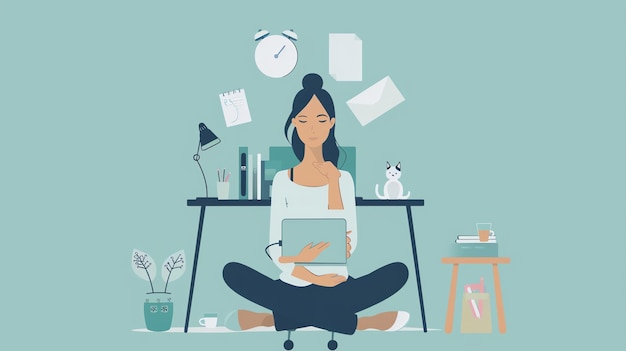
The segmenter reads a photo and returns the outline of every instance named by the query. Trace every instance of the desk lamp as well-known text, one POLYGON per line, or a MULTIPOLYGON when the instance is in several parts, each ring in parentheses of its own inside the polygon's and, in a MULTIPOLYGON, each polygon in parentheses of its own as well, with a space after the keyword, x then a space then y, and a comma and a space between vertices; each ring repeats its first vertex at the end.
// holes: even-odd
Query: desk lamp
POLYGON ((197 162, 202 174, 204 180, 205 186, 206 197, 208 197, 208 188, 205 175, 199 161, 200 157, 199 152, 201 150, 206 150, 220 143, 222 141, 209 129, 208 129, 204 123, 199 123, 199 139, 198 148, 196 154, 194 154, 193 159, 197 162))

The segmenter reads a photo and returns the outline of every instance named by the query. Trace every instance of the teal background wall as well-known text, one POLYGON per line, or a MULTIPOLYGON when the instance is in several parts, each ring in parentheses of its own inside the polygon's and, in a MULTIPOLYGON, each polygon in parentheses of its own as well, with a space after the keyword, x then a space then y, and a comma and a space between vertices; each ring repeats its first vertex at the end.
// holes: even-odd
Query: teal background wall
MULTIPOLYGON (((257 349, 281 348, 285 333, 207 334, 136 333, 131 330, 143 327, 143 303, 149 284, 135 277, 129 265, 132 248, 150 253, 158 263, 180 248, 187 252, 189 266, 184 276, 170 285, 175 305, 174 326, 183 327, 199 209, 186 207, 186 200, 204 194, 204 182, 192 157, 196 150, 199 122, 205 122, 223 142, 200 156, 214 197, 217 167, 235 171, 238 146, 267 154, 269 145, 288 145, 281 132, 304 73, 319 72, 336 103, 338 142, 357 147, 358 196, 374 197, 374 184, 384 184, 384 162, 403 162, 403 184, 413 198, 425 198, 426 207, 413 208, 429 332, 367 333, 338 337, 341 351, 392 346, 397 350, 442 349, 524 350, 546 339, 569 350, 616 342, 624 329, 626 174, 626 61, 624 3, 620 1, 387 1, 365 3, 358 1, 279 2, 141 1, 0 1, 0 186, 2 254, 2 343, 32 350, 62 345, 67 349, 257 349), (453 334, 443 333, 451 268, 440 263, 457 234, 471 234, 478 221, 493 221, 502 256, 511 256, 511 263, 500 268, 508 332, 498 335, 491 269, 487 266, 460 267, 459 288, 484 276, 492 302, 493 335, 460 335, 460 309, 457 304, 453 334), (283 79, 268 79, 255 68, 253 35, 260 27, 276 34, 291 28, 298 34, 299 65, 283 79), (369 125, 362 128, 344 102, 388 74, 407 100, 369 125), (335 82, 328 74, 328 33, 356 33, 363 41, 363 82, 335 82), (218 93, 244 87, 254 122, 229 128, 224 125, 218 93)), ((269 208, 224 208, 207 211, 191 324, 208 311, 224 315, 234 308, 257 308, 229 291, 221 279, 221 267, 231 259, 248 264, 269 275, 278 274, 263 252, 267 239, 269 208)), ((359 209, 359 248, 351 260, 351 273, 359 276, 395 259, 412 265, 405 212, 400 209, 359 209)), ((398 308, 411 312, 410 327, 421 327, 413 270, 405 288, 364 315, 398 308)), ((305 333, 295 336, 296 350, 324 350, 327 333, 305 333)))

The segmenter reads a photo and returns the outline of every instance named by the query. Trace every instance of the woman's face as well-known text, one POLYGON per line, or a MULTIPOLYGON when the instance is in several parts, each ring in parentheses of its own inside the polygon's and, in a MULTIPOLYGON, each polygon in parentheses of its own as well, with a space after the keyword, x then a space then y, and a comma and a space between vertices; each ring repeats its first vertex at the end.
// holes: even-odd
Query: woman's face
POLYGON ((299 113, 292 119, 292 123, 296 129, 299 137, 306 146, 311 147, 319 147, 325 142, 329 134, 330 129, 334 126, 335 118, 330 118, 323 106, 314 94, 313 97, 300 113, 299 113))

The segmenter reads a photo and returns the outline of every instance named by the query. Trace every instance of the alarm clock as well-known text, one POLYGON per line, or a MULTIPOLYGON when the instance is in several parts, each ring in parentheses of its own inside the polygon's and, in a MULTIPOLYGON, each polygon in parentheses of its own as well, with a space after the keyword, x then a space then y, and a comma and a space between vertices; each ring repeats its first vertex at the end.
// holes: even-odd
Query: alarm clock
POLYGON ((297 63, 298 57, 297 49, 294 43, 297 39, 297 35, 291 30, 285 30, 279 35, 271 35, 267 30, 260 30, 254 35, 254 40, 258 43, 255 52, 255 63, 259 70, 265 75, 272 78, 280 78, 285 76, 292 72, 297 63))

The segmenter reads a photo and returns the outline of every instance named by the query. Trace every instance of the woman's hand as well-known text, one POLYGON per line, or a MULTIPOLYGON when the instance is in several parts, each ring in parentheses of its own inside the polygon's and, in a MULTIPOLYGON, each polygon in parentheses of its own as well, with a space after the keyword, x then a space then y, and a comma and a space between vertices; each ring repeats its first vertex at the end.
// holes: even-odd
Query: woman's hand
POLYGON ((351 242, 351 238, 348 236, 352 233, 351 229, 350 231, 347 231, 346 235, 346 239, 347 243, 346 248, 347 252, 346 253, 346 258, 350 258, 351 255, 350 252, 352 248, 350 242, 351 242))
POLYGON ((320 173, 330 180, 335 180, 339 179, 340 175, 340 171, 337 169, 333 163, 329 161, 324 161, 326 162, 314 162, 313 164, 317 169, 320 173))
POLYGON ((340 171, 337 169, 333 163, 329 161, 323 162, 313 162, 313 164, 316 168, 322 175, 328 179, 328 209, 335 210, 340 210, 344 209, 341 194, 339 183, 339 179, 341 175, 340 171))
POLYGON ((330 245, 330 242, 321 242, 313 246, 311 243, 303 248, 300 252, 296 257, 296 262, 311 262, 324 250, 330 245))
POLYGON ((333 287, 337 285, 346 281, 347 280, 345 276, 334 274, 330 273, 332 274, 328 274, 322 275, 317 277, 313 283, 316 285, 327 287, 333 287))
POLYGON ((319 286, 329 287, 333 287, 347 280, 347 278, 343 276, 334 273, 322 275, 316 275, 310 272, 306 267, 297 265, 292 272, 292 275, 295 277, 319 286))

